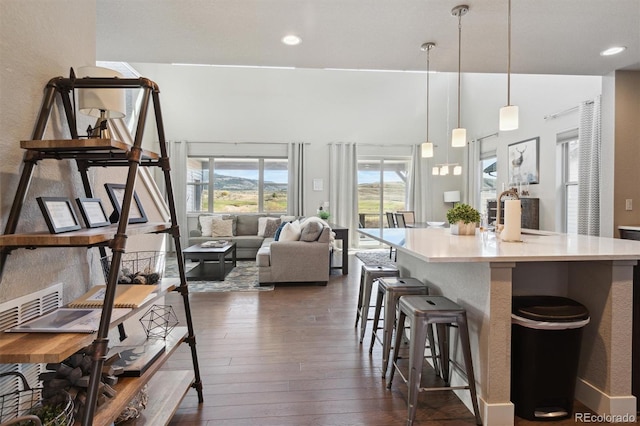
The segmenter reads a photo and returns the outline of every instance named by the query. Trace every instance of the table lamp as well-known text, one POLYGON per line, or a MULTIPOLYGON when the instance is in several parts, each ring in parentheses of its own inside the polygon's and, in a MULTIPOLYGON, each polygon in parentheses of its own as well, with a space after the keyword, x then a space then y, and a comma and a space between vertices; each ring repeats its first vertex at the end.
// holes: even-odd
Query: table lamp
MULTIPOLYGON (((78 89, 79 95, 79 111, 89 116, 98 117, 95 126, 88 129, 88 137, 95 138, 107 139, 111 138, 111 133, 108 122, 108 118, 121 118, 125 116, 126 105, 124 93, 124 89, 85 88, 83 89, 78 89)), ((77 74, 78 78, 90 77, 109 78, 123 78, 123 75, 116 71, 111 69, 100 67, 89 66, 79 68, 77 74)))
POLYGON ((447 203, 452 203, 452 207, 454 207, 456 202, 460 202, 460 191, 445 191, 444 194, 444 202, 447 203))

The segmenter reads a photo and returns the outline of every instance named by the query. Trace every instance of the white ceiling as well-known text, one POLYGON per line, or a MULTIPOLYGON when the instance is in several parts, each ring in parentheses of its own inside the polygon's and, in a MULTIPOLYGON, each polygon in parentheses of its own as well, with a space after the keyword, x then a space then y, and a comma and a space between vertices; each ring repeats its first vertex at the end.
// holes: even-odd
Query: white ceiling
MULTIPOLYGON (((426 70, 426 54, 419 49, 422 42, 431 41, 437 45, 431 54, 431 69, 439 71, 457 71, 458 39, 458 19, 451 15, 451 9, 464 2, 451 0, 114 0, 97 0, 97 59, 101 61, 267 66, 310 68, 379 69, 396 70, 426 70), (302 36, 302 44, 292 47, 283 45, 279 40, 289 32, 302 36)), ((616 69, 640 69, 640 0, 512 0, 512 73, 604 75, 616 69), (613 45, 628 46, 624 53, 611 57, 601 57, 598 52, 613 45)), ((507 72, 507 0, 472 0, 467 2, 470 11, 462 18, 462 72, 507 72)))

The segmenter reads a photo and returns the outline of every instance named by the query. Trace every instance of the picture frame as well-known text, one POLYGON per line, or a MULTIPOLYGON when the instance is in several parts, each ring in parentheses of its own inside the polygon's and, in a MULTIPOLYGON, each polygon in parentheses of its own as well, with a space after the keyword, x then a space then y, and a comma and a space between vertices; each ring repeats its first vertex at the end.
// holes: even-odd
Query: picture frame
MULTIPOLYGON (((105 183, 104 185, 107 191, 110 201, 114 207, 114 211, 109 218, 111 223, 117 223, 120 217, 125 189, 125 184, 105 183)), ((148 220, 142 205, 135 191, 134 191, 130 210, 128 224, 138 223, 146 223, 148 220)))
POLYGON ((97 198, 76 198, 76 202, 77 204, 84 222, 87 228, 94 228, 106 226, 110 224, 110 222, 104 210, 101 199, 97 198))
POLYGON ((74 210, 70 199, 65 197, 37 197, 36 199, 41 210, 50 233, 54 234, 81 229, 78 219, 74 210))
POLYGON ((520 184, 539 184, 539 137, 535 137, 508 145, 508 162, 509 172, 508 176, 509 184, 516 186, 520 184))

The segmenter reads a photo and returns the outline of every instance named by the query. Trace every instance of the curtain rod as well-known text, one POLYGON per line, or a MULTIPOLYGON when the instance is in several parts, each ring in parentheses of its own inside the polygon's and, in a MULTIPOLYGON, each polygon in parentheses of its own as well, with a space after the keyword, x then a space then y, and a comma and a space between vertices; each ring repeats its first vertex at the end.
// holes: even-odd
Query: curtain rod
POLYGON ((471 140, 472 143, 479 142, 487 138, 500 136, 499 135, 499 132, 496 132, 491 134, 477 138, 471 140))
MULTIPOLYGON (((558 112, 544 116, 544 120, 547 120, 556 118, 562 115, 576 111, 579 107, 579 105, 558 112)), ((590 101, 585 101, 580 104, 586 105, 591 104, 595 101, 592 100, 588 100, 590 101)))
MULTIPOLYGON (((243 141, 239 142, 223 141, 173 141, 176 142, 197 143, 200 144, 217 144, 240 145, 249 145, 253 144, 258 145, 287 145, 290 143, 297 143, 295 142, 259 142, 243 141)), ((302 143, 305 145, 310 145, 310 143, 302 143)))

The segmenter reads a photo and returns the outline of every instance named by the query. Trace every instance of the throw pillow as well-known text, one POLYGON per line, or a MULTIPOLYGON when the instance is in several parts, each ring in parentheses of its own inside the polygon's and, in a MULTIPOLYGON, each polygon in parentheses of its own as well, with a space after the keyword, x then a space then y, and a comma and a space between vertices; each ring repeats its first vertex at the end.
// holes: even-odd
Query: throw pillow
POLYGON ((260 217, 258 220, 258 231, 257 235, 260 237, 273 237, 277 228, 280 223, 280 219, 271 217, 260 217), (267 235, 267 227, 270 222, 276 222, 274 227, 273 223, 272 225, 271 235, 267 235))
POLYGON ((237 235, 236 229, 237 225, 237 215, 224 214, 222 215, 214 215, 214 220, 232 220, 232 234, 233 236, 237 235))
POLYGON ((264 237, 267 238, 273 238, 275 235, 276 230, 277 230, 281 223, 280 219, 273 219, 267 221, 264 232, 264 237))
POLYGON ((199 219, 199 223, 201 228, 202 236, 208 237, 212 236, 212 225, 214 218, 214 216, 210 215, 200 215, 198 219, 199 219))
POLYGON ((316 241, 320 235, 324 226, 318 222, 312 221, 307 221, 301 229, 301 233, 300 240, 308 242, 316 241))
POLYGON ((284 227, 288 222, 282 222, 278 227, 274 235, 274 239, 275 241, 279 241, 281 232, 284 227))
POLYGON ((220 220, 216 220, 212 222, 212 237, 233 237, 232 230, 232 219, 222 219, 220 220))
POLYGON ((279 241, 297 241, 300 239, 301 231, 300 225, 298 221, 286 223, 281 232, 280 235, 279 241))

